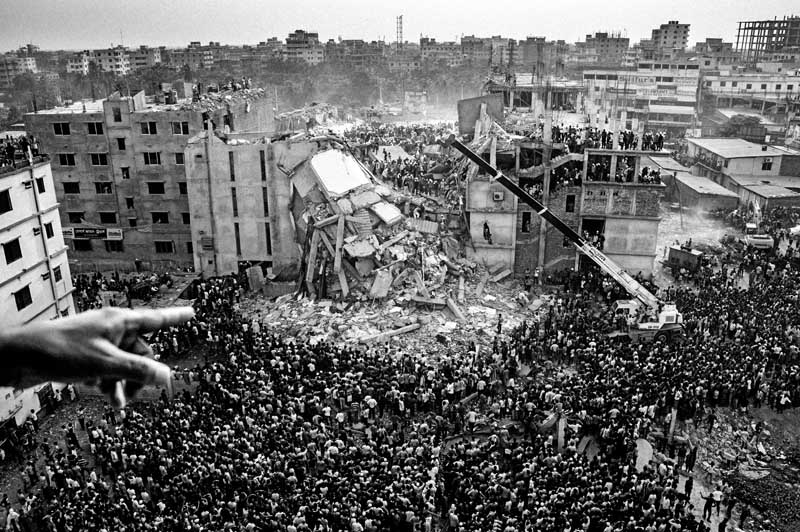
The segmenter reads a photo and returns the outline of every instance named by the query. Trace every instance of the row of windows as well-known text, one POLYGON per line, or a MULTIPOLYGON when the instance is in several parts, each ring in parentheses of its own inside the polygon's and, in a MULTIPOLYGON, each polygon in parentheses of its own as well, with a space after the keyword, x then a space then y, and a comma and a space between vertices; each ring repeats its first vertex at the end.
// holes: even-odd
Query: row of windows
MULTIPOLYGON (((62 183, 64 194, 69 195, 77 195, 81 193, 80 181, 64 181, 62 183)), ((107 181, 99 181, 94 183, 96 194, 107 195, 112 194, 112 183, 107 181)), ((147 182, 148 194, 155 195, 160 195, 165 194, 165 182, 147 182)), ((0 214, 11 210, 11 203, 7 190, 0 193, 0 214), (8 206, 7 210, 3 210, 4 206, 8 206)), ((187 195, 188 191, 186 182, 178 182, 180 195, 187 195)), ((44 192, 44 186, 43 181, 39 192, 44 192)))
MULTIPOLYGON (((170 128, 173 135, 189 135, 189 125, 188 121, 171 121, 170 128)), ((55 136, 67 136, 71 135, 71 124, 68 122, 56 122, 52 124, 55 136)), ((158 130, 157 122, 154 121, 140 122, 140 130, 143 135, 158 135, 158 130)), ((103 122, 87 122, 87 133, 90 135, 103 135, 104 131, 104 127, 103 122)), ((119 108, 114 108, 114 122, 121 122, 121 113, 119 108)), ((116 139, 123 141, 123 150, 124 148, 124 139, 116 139)))
MULTIPOLYGON (((151 212, 151 220, 153 224, 170 224, 169 212, 161 211, 151 212)), ((101 224, 117 224, 117 213, 113 211, 102 211, 97 213, 99 214, 99 219, 101 224)), ((68 221, 73 224, 80 224, 86 222, 85 211, 67 211, 68 221)), ((181 220, 184 225, 190 225, 191 221, 190 213, 185 212, 181 214, 181 220)), ((131 216, 128 220, 130 227, 137 227, 137 218, 131 216)), ((133 209, 133 198, 126 198, 128 208, 133 209)), ((45 224, 45 228, 48 233, 48 238, 52 236, 52 225, 48 230, 47 226, 51 224, 45 224)))
MULTIPOLYGON (((786 91, 794 91, 794 85, 792 84, 786 84, 786 91)), ((727 87, 727 81, 720 81, 716 83, 721 87, 727 87)), ((775 84, 774 90, 778 91, 782 90, 783 84, 775 84)), ((760 90, 767 90, 768 84, 764 83, 760 84, 760 90)), ((712 87, 715 82, 711 81, 706 81, 705 86, 708 87, 712 87)), ((753 84, 748 82, 745 86, 746 89, 753 89, 753 84)), ((738 81, 731 81, 731 87, 738 87, 738 81)))
MULTIPOLYGON (((4 255, 6 264, 11 264, 21 259, 23 255, 20 243, 20 238, 19 237, 4 243, 2 245, 4 255)), ((44 223, 44 227, 46 238, 49 239, 54 236, 54 231, 52 222, 44 223)), ((40 227, 35 227, 33 233, 38 236, 41 232, 40 227)))
MULTIPOLYGON (((155 241, 154 246, 155 252, 159 254, 172 254, 176 252, 174 243, 171 241, 155 241)), ((88 239, 73 239, 73 249, 78 252, 89 252, 94 250, 93 241, 88 239)), ((117 252, 124 252, 124 245, 123 241, 117 240, 103 240, 105 251, 110 253, 117 252)), ((186 242, 186 254, 193 254, 193 246, 192 242, 186 242)))
MULTIPOLYGON (((161 152, 143 152, 143 161, 145 165, 162 165, 161 152)), ((90 164, 93 166, 108 166, 108 153, 90 153, 90 164)), ((58 153, 59 166, 76 166, 76 159, 74 153, 58 153)), ((174 164, 179 165, 185 165, 185 153, 177 152, 173 154, 174 158, 174 164)))

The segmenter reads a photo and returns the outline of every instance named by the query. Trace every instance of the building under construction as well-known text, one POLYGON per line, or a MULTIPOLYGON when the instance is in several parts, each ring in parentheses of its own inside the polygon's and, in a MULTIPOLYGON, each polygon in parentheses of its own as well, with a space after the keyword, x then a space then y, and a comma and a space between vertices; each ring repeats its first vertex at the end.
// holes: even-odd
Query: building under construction
POLYGON ((755 64, 766 54, 794 48, 800 48, 800 16, 786 16, 781 19, 776 18, 771 20, 747 21, 739 21, 738 26, 736 48, 742 55, 742 61, 748 64, 755 64))

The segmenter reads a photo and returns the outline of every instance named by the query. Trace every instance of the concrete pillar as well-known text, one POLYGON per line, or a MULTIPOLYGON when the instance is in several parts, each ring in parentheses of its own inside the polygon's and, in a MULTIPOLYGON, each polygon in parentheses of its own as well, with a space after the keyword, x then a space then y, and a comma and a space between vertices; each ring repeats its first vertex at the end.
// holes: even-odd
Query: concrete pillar
POLYGON ((634 173, 634 178, 633 182, 638 184, 639 180, 639 177, 641 169, 641 157, 636 156, 635 158, 634 173))
POLYGON ((613 182, 615 178, 615 174, 617 166, 617 160, 618 156, 614 153, 611 157, 610 169, 609 176, 609 180, 613 182))
POLYGON ((557 438, 558 452, 561 453, 563 452, 565 445, 565 437, 566 417, 562 415, 559 418, 557 425, 557 438))
POLYGON ((515 174, 518 174, 520 169, 520 146, 516 145, 518 146, 515 146, 515 174))

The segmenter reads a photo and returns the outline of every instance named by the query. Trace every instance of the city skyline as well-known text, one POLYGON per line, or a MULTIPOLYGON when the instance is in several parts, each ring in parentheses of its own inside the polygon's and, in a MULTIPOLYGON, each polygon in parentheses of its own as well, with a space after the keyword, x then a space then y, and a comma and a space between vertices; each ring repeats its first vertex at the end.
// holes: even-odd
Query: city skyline
POLYGON ((106 47, 119 44, 126 46, 151 45, 184 46, 191 41, 217 41, 227 44, 255 44, 274 36, 282 40, 295 29, 317 32, 323 42, 336 38, 395 41, 395 16, 404 15, 404 41, 417 42, 420 36, 429 36, 441 41, 455 41, 462 35, 499 35, 519 39, 529 36, 543 36, 550 40, 578 41, 598 31, 619 32, 630 38, 632 44, 650 36, 651 30, 670 20, 691 24, 689 47, 712 36, 735 42, 737 21, 788 16, 796 4, 787 0, 767 0, 754 5, 746 0, 706 3, 678 0, 663 9, 653 10, 650 5, 617 2, 601 4, 569 1, 539 6, 502 0, 491 5, 497 17, 485 17, 486 3, 469 0, 459 4, 456 11, 445 2, 407 2, 400 6, 375 4, 357 0, 344 0, 332 8, 319 0, 274 1, 242 0, 235 3, 177 0, 169 4, 147 0, 140 0, 134 13, 128 7, 89 0, 64 0, 57 3, 35 0, 25 4, 0 6, 0 50, 7 51, 29 43, 48 49, 76 50, 106 47))

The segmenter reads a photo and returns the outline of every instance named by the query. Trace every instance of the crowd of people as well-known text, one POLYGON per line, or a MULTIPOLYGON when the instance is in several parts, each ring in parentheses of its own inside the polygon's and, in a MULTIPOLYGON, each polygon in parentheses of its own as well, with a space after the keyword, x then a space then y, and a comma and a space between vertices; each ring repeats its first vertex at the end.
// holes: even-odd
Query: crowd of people
MULTIPOLYGON (((686 341, 680 345, 619 343, 605 334, 615 323, 610 311, 597 313, 597 304, 626 294, 602 275, 564 277, 563 293, 550 309, 508 331, 499 318, 493 344, 486 349, 457 342, 427 351, 395 344, 367 348, 282 337, 234 310, 240 295, 239 282, 232 277, 202 281, 198 287, 197 317, 185 326, 163 331, 150 340, 166 359, 204 343, 212 354, 207 361, 179 374, 196 387, 169 403, 165 399, 64 426, 62 440, 39 442, 36 457, 24 465, 26 481, 14 504, 2 499, 9 530, 293 530, 434 530, 445 524, 451 530, 613 531, 709 531, 691 503, 692 483, 682 479, 691 472, 693 450, 666 450, 681 461, 635 469, 635 440, 667 426, 674 406, 680 421, 701 424, 719 407, 787 409, 800 403, 797 339, 798 249, 792 245, 785 254, 753 255, 743 264, 708 267, 695 288, 666 288, 661 297, 676 301, 686 317, 686 341), (561 412, 568 422, 563 442, 551 431, 541 431, 549 412, 561 412), (577 448, 583 435, 593 435, 599 448, 593 457, 577 448), (742 269, 752 277, 748 290, 734 282, 742 269), (468 437, 478 425, 491 427, 487 436, 468 437)), ((730 494, 723 497, 731 517, 736 503, 730 494)))
POLYGON ((27 165, 28 154, 29 148, 33 157, 39 156, 39 142, 35 137, 26 135, 14 136, 8 135, 4 138, 0 138, 0 170, 8 167, 15 168, 27 165))
POLYGON ((72 283, 75 290, 73 297, 76 307, 80 312, 101 307, 105 305, 131 307, 133 298, 148 301, 158 292, 161 285, 172 286, 172 278, 166 273, 159 275, 121 275, 116 271, 107 276, 99 272, 89 274, 80 274, 73 276, 72 283), (106 301, 102 298, 103 292, 110 292, 110 298, 106 301))

